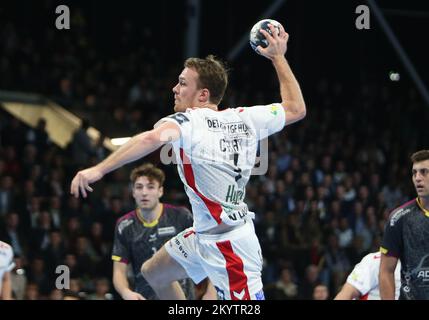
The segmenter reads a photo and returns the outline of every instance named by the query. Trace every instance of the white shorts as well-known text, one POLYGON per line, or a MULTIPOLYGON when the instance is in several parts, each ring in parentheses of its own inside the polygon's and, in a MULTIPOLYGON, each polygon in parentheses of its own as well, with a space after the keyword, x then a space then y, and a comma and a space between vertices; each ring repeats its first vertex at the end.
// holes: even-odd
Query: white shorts
POLYGON ((183 231, 167 242, 165 247, 170 256, 174 258, 186 271, 189 277, 197 284, 208 276, 217 291, 219 299, 226 300, 264 300, 263 287, 261 278, 262 264, 262 255, 260 245, 254 230, 253 221, 247 220, 245 224, 239 226, 228 232, 216 235, 195 233, 192 227, 183 231))

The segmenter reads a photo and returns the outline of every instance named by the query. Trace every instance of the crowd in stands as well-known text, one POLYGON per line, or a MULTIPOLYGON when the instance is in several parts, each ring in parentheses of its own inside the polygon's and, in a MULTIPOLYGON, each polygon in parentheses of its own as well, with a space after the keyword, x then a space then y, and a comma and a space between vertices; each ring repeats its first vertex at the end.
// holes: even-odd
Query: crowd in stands
MULTIPOLYGON (((13 272, 13 294, 16 299, 117 299, 111 282, 112 270, 111 254, 113 233, 116 220, 134 207, 128 176, 133 165, 116 170, 94 186, 94 191, 88 199, 75 199, 69 195, 69 184, 76 170, 99 162, 109 153, 104 148, 89 141, 85 131, 88 125, 94 126, 108 137, 128 136, 151 128, 158 119, 172 112, 172 89, 182 66, 180 60, 164 62, 153 51, 138 43, 150 43, 153 36, 148 29, 136 30, 125 22, 120 54, 110 56, 100 52, 85 31, 85 19, 76 12, 72 19, 82 24, 81 29, 65 36, 46 29, 40 40, 20 32, 19 26, 9 23, 0 30, 3 42, 0 53, 0 88, 6 90, 41 93, 88 120, 74 136, 69 148, 64 150, 54 144, 46 131, 46 121, 41 118, 36 128, 28 127, 5 112, 0 112, 0 240, 8 242, 14 249, 16 266, 13 272), (70 267, 70 290, 64 291, 55 289, 56 269, 60 264, 70 267)), ((266 174, 252 177, 247 189, 246 200, 250 210, 256 213, 255 226, 263 249, 264 263, 263 277, 267 299, 312 299, 316 297, 333 298, 354 265, 369 252, 378 251, 385 222, 391 210, 414 196, 411 180, 409 155, 424 146, 424 128, 428 118, 428 113, 413 87, 396 84, 367 82, 353 87, 342 84, 339 79, 318 78, 314 87, 303 88, 309 113, 305 119, 270 138, 268 159, 269 167, 266 174)), ((242 106, 275 102, 278 96, 276 83, 261 92, 258 82, 250 81, 250 67, 237 72, 224 100, 224 106, 242 106)), ((159 165, 168 173, 163 201, 189 206, 174 166, 163 166, 156 154, 146 159, 159 165)))

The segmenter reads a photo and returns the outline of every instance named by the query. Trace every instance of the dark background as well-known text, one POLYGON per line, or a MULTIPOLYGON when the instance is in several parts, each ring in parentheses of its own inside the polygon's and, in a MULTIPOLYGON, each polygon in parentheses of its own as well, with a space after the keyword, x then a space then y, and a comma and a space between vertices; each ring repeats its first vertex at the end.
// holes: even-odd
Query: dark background
MULTIPOLYGON (((401 75, 401 83, 410 83, 409 78, 375 18, 371 15, 370 30, 357 30, 355 26, 356 13, 354 8, 358 5, 367 3, 364 1, 297 1, 289 0, 271 18, 276 19, 282 23, 290 34, 289 49, 287 54, 305 91, 311 90, 315 80, 321 77, 327 77, 357 86, 371 78, 379 82, 387 82, 389 71, 398 71, 401 75)), ((142 1, 103 2, 99 1, 24 1, 3 2, 0 11, 0 24, 4 25, 8 21, 18 21, 22 32, 36 39, 44 35, 38 31, 51 25, 54 31, 64 34, 77 32, 72 20, 70 31, 59 31, 54 28, 56 6, 62 4, 68 5, 72 14, 77 10, 81 11, 86 18, 87 24, 84 29, 98 49, 107 56, 119 55, 125 50, 121 46, 121 37, 124 21, 128 21, 134 30, 146 30, 154 34, 154 40, 149 43, 135 43, 152 49, 168 64, 176 64, 180 66, 183 58, 183 45, 186 28, 186 2, 182 0, 176 1, 161 0, 148 2, 142 1)), ((200 39, 200 57, 212 53, 224 59, 243 34, 247 33, 271 2, 265 1, 249 2, 245 1, 205 0, 201 4, 200 39)), ((426 61, 429 52, 425 30, 429 30, 429 16, 410 16, 386 14, 387 20, 427 86, 429 71, 426 61)), ((239 70, 242 64, 252 63, 256 75, 262 80, 267 71, 266 64, 247 46, 234 62, 228 61, 233 68, 239 70), (257 72, 260 68, 266 72, 261 74, 257 72)), ((376 1, 381 9, 397 9, 416 12, 422 11, 428 12, 429 5, 424 1, 376 1)), ((261 81, 262 87, 265 81, 261 81)))

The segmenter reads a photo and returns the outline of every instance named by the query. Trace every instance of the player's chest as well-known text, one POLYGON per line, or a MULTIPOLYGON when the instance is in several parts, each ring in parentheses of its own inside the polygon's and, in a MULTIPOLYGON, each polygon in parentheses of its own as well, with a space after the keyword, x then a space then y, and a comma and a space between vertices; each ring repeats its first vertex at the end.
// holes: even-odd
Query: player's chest
POLYGON ((257 146, 256 140, 251 137, 251 135, 246 132, 236 132, 232 133, 224 132, 213 132, 201 131, 201 133, 193 136, 192 139, 188 145, 184 146, 184 149, 188 156, 191 155, 194 161, 195 159, 214 160, 229 159, 231 154, 256 154, 257 146))
POLYGON ((164 241, 165 239, 169 239, 177 234, 179 232, 175 226, 168 223, 160 223, 153 227, 145 227, 140 223, 134 226, 133 235, 133 241, 136 242, 154 243, 160 241, 164 241))
POLYGON ((175 226, 169 225, 160 224, 156 226, 151 228, 140 226, 134 230, 133 235, 134 233, 133 239, 130 244, 130 248, 132 256, 141 258, 143 260, 151 257, 155 253, 170 239, 177 234, 179 230, 175 226))

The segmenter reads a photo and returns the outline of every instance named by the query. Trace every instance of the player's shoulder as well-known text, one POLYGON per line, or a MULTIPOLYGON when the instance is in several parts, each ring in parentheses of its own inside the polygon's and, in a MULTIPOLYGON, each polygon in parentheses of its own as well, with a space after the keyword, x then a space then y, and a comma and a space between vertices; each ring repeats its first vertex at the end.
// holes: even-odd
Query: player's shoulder
POLYGON ((378 250, 378 252, 373 252, 368 254, 362 258, 361 262, 365 264, 380 264, 381 254, 378 250))
POLYGON ((5 242, 0 240, 0 249, 9 249, 12 247, 7 243, 5 242))
POLYGON ((247 106, 243 105, 241 106, 233 107, 229 108, 225 108, 225 109, 218 112, 221 114, 235 114, 239 116, 243 116, 247 114, 251 111, 252 111, 255 106, 247 106))
POLYGON ((262 116, 268 116, 272 119, 274 119, 283 113, 284 109, 281 103, 270 103, 272 104, 246 106, 235 108, 233 112, 243 119, 258 119, 262 116))
POLYGON ((12 254, 13 250, 11 246, 7 243, 2 241, 0 241, 0 252, 2 252, 4 254, 12 254))
POLYGON ((129 212, 117 219, 116 223, 116 227, 120 229, 121 231, 126 227, 132 224, 136 219, 137 218, 135 210, 133 210, 129 212))
POLYGON ((221 110, 215 110, 208 108, 201 108, 187 109, 184 115, 189 118, 189 121, 193 123, 200 124, 204 122, 207 126, 209 128, 215 129, 220 127, 223 123, 227 123, 233 121, 239 121, 244 115, 243 113, 246 108, 242 107, 238 107, 236 108, 224 108, 221 110))
POLYGON ((167 203, 163 203, 165 214, 170 215, 172 214, 177 215, 177 214, 182 215, 190 215, 191 213, 189 209, 184 206, 178 206, 167 203))
POLYGON ((206 118, 210 116, 210 111, 214 111, 207 108, 188 108, 182 112, 177 112, 173 114, 169 115, 162 119, 157 123, 164 121, 172 121, 176 122, 179 126, 184 127, 192 127, 201 124, 206 118))
POLYGON ((180 125, 182 125, 185 123, 189 123, 192 117, 191 111, 193 110, 188 108, 185 112, 177 112, 169 115, 163 118, 155 124, 155 127, 159 125, 159 123, 167 121, 167 120, 176 122, 177 123, 180 125))
POLYGON ((396 208, 391 212, 389 216, 389 220, 390 226, 393 226, 405 216, 413 211, 413 209, 417 207, 417 204, 416 199, 413 199, 409 201, 396 208))
POLYGON ((214 110, 210 108, 188 108, 185 114, 189 115, 194 118, 199 117, 208 117, 206 116, 213 117, 220 117, 228 114, 235 113, 235 109, 231 108, 225 108, 221 110, 214 110))

